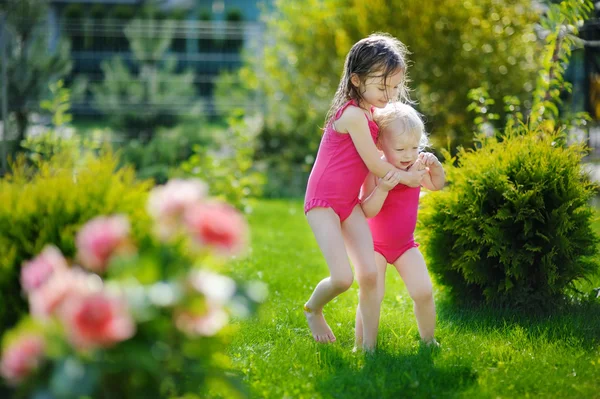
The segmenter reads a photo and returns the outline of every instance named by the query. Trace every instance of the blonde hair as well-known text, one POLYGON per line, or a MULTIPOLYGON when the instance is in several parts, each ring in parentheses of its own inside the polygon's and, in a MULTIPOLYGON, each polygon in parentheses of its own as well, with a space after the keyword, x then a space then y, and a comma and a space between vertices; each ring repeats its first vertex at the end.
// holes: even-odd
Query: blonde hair
POLYGON ((375 109, 373 116, 373 118, 379 127, 381 133, 385 132, 389 125, 394 121, 399 120, 402 124, 401 134, 411 134, 420 136, 419 147, 422 150, 430 146, 430 144, 421 115, 410 105, 399 101, 388 103, 383 109, 375 109))

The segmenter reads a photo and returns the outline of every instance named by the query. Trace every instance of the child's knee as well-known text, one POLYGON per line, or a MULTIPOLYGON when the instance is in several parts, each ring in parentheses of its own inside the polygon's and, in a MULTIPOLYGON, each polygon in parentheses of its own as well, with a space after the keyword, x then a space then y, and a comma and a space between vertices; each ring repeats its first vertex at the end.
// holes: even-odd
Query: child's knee
POLYGON ((347 291, 352 285, 353 281, 353 277, 351 274, 345 276, 331 277, 331 283, 333 288, 337 291, 341 293, 347 291))
POLYGON ((378 275, 376 270, 369 271, 363 272, 357 275, 357 278, 360 289, 368 290, 373 291, 377 290, 378 286, 378 275))
POLYGON ((418 304, 423 303, 427 303, 431 301, 433 301, 433 293, 432 286, 428 285, 430 286, 424 286, 417 289, 412 292, 411 298, 412 298, 414 302, 418 304))

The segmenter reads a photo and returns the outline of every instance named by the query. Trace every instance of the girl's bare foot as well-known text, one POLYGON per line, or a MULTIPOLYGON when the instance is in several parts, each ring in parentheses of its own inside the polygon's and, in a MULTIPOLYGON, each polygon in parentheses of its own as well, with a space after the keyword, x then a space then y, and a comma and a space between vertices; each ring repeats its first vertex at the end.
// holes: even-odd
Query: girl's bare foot
POLYGON ((429 340, 425 341, 423 340, 421 341, 424 346, 431 349, 436 349, 441 347, 441 346, 434 337, 429 340))
POLYGON ((305 305, 304 308, 304 313, 308 323, 314 339, 318 342, 325 343, 335 342, 336 339, 332 331, 325 320, 322 312, 313 311, 305 305))
POLYGON ((363 337, 361 336, 356 336, 354 346, 352 352, 354 353, 358 352, 362 350, 363 337))
POLYGON ((366 348, 362 346, 355 345, 352 350, 352 353, 356 353, 373 354, 376 352, 375 348, 366 348))

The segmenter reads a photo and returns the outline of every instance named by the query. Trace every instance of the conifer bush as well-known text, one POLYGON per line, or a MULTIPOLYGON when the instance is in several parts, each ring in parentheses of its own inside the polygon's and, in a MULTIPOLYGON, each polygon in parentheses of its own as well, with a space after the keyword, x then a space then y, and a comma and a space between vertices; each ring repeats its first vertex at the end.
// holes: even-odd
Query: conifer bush
POLYGON ((431 272, 458 297, 480 300, 515 307, 531 307, 553 302, 566 294, 576 280, 590 275, 598 270, 598 262, 593 258, 598 240, 590 225, 595 214, 588 203, 596 188, 579 164, 583 155, 581 146, 564 146, 559 134, 511 133, 501 141, 493 138, 485 140, 479 150, 459 150, 456 166, 446 165, 448 189, 425 196, 420 213, 420 239, 425 250, 431 272))
POLYGON ((543 64, 534 93, 531 111, 525 120, 513 98, 505 98, 505 109, 510 111, 503 132, 496 130, 491 122, 499 117, 490 111, 495 102, 489 98, 485 87, 470 91, 472 102, 469 109, 477 114, 475 122, 478 127, 475 150, 460 149, 454 159, 446 152, 447 189, 427 195, 422 203, 420 233, 430 269, 455 297, 483 300, 489 303, 529 309, 556 303, 574 290, 577 280, 587 278, 598 272, 600 263, 597 258, 597 244, 599 240, 592 228, 594 212, 589 202, 598 188, 583 169, 581 162, 586 150, 584 144, 567 144, 567 136, 571 127, 585 125, 588 116, 581 114, 570 116, 559 113, 560 93, 570 91, 571 86, 564 81, 563 74, 573 47, 577 44, 577 29, 593 9, 591 1, 569 0, 550 6, 540 27, 545 37, 543 64))

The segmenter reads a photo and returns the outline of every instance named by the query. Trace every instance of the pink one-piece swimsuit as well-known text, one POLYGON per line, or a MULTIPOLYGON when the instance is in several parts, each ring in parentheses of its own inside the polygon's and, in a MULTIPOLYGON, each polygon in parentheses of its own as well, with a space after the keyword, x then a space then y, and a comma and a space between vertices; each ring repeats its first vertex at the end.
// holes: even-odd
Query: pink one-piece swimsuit
MULTIPOLYGON (((349 217, 353 209, 359 202, 359 195, 361 187, 369 171, 356 149, 350 134, 336 132, 331 121, 327 126, 323 135, 321 141, 315 162, 308 180, 304 209, 305 213, 316 207, 327 207, 332 208, 342 221, 349 217)), ((379 129, 376 123, 371 120, 366 116, 373 142, 377 140, 379 129)), ((339 109, 335 115, 334 120, 338 119, 349 105, 358 106, 356 100, 351 100, 339 109)))
POLYGON ((420 191, 420 187, 411 187, 401 184, 397 184, 389 193, 379 213, 368 221, 373 237, 375 251, 381 254, 386 259, 388 263, 393 264, 403 254, 408 250, 419 246, 414 240, 414 231, 416 226, 420 191))

